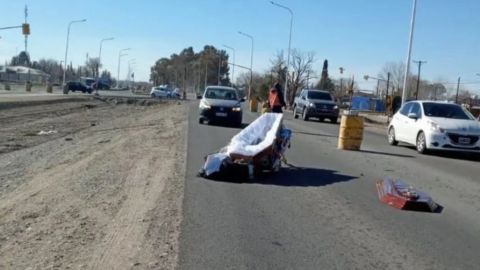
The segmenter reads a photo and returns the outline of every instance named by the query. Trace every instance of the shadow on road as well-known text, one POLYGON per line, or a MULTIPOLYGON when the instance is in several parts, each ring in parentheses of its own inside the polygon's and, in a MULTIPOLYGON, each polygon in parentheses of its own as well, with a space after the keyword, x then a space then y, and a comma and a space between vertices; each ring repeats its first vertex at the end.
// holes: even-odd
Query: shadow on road
POLYGON ((411 158, 415 158, 415 156, 409 155, 397 154, 393 153, 389 153, 376 151, 364 150, 360 150, 360 152, 365 153, 371 154, 384 155, 398 157, 411 158))
POLYGON ((325 134, 315 133, 303 132, 297 131, 293 131, 293 134, 300 134, 314 136, 328 137, 333 138, 338 138, 338 136, 331 135, 325 134))
POLYGON ((443 206, 437 203, 437 206, 433 212, 430 209, 427 205, 423 204, 419 205, 415 205, 408 207, 404 209, 402 209, 406 211, 419 212, 430 213, 439 214, 443 212, 444 208, 443 206))
MULTIPOLYGON (((437 157, 444 158, 461 160, 472 161, 480 161, 480 153, 461 152, 457 152, 443 151, 437 150, 439 151, 431 151, 425 154, 427 156, 437 157)), ((401 145, 401 147, 402 147, 410 149, 416 153, 416 149, 415 146, 405 145, 401 145)))
POLYGON ((249 180, 246 166, 242 166, 221 177, 220 179, 214 179, 214 181, 227 182, 239 184, 255 184, 270 185, 290 187, 318 187, 325 186, 337 183, 350 181, 355 179, 358 177, 340 174, 336 171, 315 168, 295 167, 283 168, 277 173, 266 174, 258 176, 253 180, 249 180))

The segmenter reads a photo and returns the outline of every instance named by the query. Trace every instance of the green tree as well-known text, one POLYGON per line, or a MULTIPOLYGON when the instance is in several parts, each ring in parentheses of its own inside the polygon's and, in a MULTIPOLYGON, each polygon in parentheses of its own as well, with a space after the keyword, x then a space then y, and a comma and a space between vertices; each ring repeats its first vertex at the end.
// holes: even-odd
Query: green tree
POLYGON ((329 60, 325 59, 323 65, 321 76, 321 78, 318 84, 317 83, 317 88, 323 90, 333 91, 335 90, 335 86, 331 79, 329 78, 328 71, 328 61, 329 60))

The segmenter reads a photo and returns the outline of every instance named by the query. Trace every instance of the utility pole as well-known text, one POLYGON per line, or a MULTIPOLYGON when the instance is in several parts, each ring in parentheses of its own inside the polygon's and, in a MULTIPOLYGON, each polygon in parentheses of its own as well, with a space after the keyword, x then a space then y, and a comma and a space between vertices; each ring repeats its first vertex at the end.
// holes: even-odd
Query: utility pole
POLYGON ((423 61, 419 60, 420 61, 412 61, 418 65, 418 70, 417 81, 416 90, 415 99, 418 100, 418 96, 420 80, 421 68, 422 64, 427 63, 427 61, 423 61))
MULTIPOLYGON (((390 80, 390 72, 387 73, 387 78, 386 93, 386 97, 385 102, 386 100, 385 104, 388 105, 386 104, 388 99, 389 99, 388 97, 388 93, 390 80)), ((392 98, 390 102, 394 103, 393 102, 393 96, 392 94, 392 98)), ((388 116, 387 110, 388 112, 388 108, 385 110, 388 116)))
POLYGON ((455 103, 458 104, 459 87, 460 85, 461 77, 458 77, 457 86, 456 94, 455 103))
POLYGON ((204 89, 206 89, 207 85, 207 62, 205 62, 205 76, 204 89))
POLYGON ((306 82, 307 87, 306 87, 308 90, 309 86, 310 72, 310 70, 308 70, 307 75, 307 84, 306 82))
MULTIPOLYGON (((25 53, 28 53, 27 49, 28 45, 27 47, 28 43, 28 36, 29 35, 25 34, 25 53)), ((25 15, 25 24, 27 24, 28 10, 28 8, 26 4, 25 7, 25 11, 24 9, 25 15)))
POLYGON ((220 80, 221 64, 221 56, 219 56, 218 64, 218 68, 217 81, 217 85, 220 85, 221 80, 220 80))

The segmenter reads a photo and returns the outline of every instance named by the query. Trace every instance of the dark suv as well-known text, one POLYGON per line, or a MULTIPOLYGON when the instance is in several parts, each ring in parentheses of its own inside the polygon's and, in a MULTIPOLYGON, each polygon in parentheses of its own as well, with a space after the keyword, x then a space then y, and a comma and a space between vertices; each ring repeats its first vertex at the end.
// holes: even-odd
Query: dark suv
POLYGON ((310 117, 317 118, 321 121, 327 118, 333 123, 337 123, 339 113, 339 109, 330 92, 322 90, 303 89, 300 94, 295 100, 294 104, 293 111, 295 118, 298 118, 299 113, 301 115, 303 120, 307 121, 310 117))
POLYGON ((63 89, 64 93, 64 94, 68 94, 69 91, 76 92, 76 91, 80 91, 84 93, 89 92, 87 93, 92 93, 92 88, 80 82, 76 82, 70 81, 72 82, 67 82, 63 89))

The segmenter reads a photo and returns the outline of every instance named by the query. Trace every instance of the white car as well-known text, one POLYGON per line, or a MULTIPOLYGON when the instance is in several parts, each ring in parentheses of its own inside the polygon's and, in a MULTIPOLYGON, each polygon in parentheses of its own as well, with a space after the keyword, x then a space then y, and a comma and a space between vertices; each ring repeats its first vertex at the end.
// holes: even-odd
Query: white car
POLYGON ((162 87, 156 86, 158 87, 152 87, 150 94, 151 97, 154 98, 167 98, 171 97, 171 90, 167 89, 169 88, 162 87))
POLYGON ((450 103, 433 101, 412 101, 404 104, 398 112, 393 117, 388 127, 388 142, 392 145, 396 145, 400 142, 415 145, 418 153, 424 153, 430 150, 439 150, 460 151, 480 153, 480 122, 475 119, 472 114, 460 105, 450 103))

